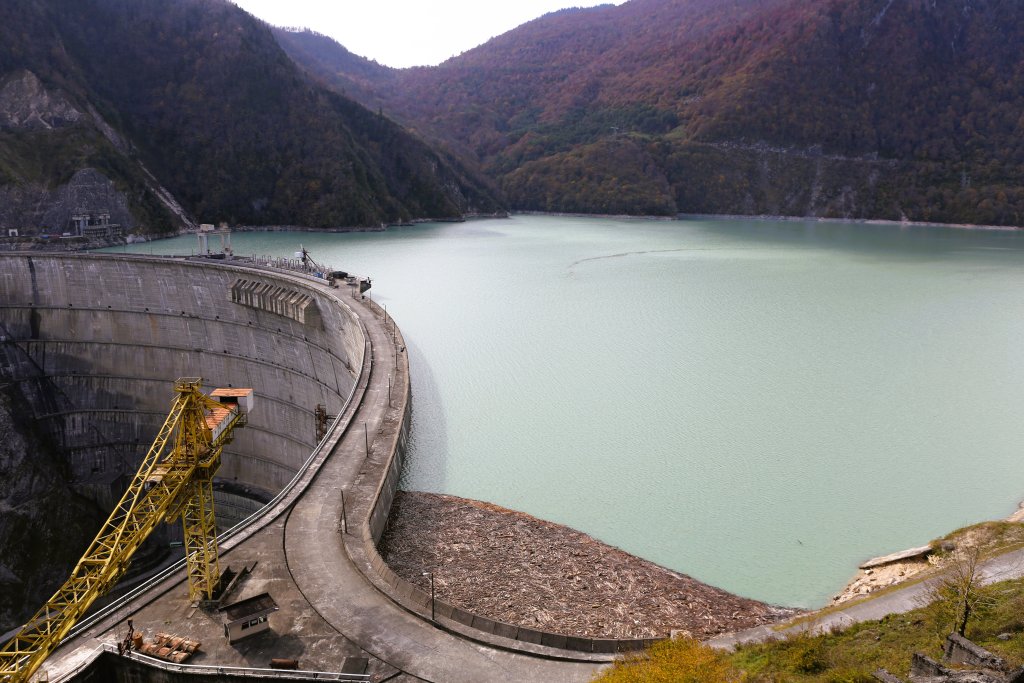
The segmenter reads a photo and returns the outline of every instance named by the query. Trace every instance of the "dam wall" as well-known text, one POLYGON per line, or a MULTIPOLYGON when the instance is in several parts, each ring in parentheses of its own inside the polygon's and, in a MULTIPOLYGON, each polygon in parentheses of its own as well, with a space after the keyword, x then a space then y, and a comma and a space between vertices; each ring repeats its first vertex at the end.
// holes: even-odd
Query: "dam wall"
POLYGON ((316 444, 315 408, 319 403, 332 416, 341 410, 354 385, 364 350, 364 334, 352 313, 320 291, 269 271, 244 270, 222 262, 99 254, 0 256, 0 359, 6 380, 18 383, 44 429, 55 436, 70 465, 75 487, 105 507, 112 507, 167 414, 173 398, 173 381, 179 377, 202 377, 205 391, 220 386, 253 387, 257 402, 248 426, 226 447, 218 479, 225 527, 246 516, 291 481, 316 444))
MULTIPOLYGON (((286 553, 287 576, 324 621, 367 629, 351 640, 367 651, 380 652, 387 640, 387 662, 397 667, 426 667, 406 646, 421 639, 447 649, 486 671, 515 659, 531 670, 550 662, 595 664, 651 641, 577 638, 500 623, 462 610, 401 579, 384 564, 375 547, 387 522, 408 442, 410 419, 409 365, 404 341, 392 320, 370 301, 353 301, 322 283, 305 285, 302 277, 204 260, 90 255, 0 256, 0 344, 3 379, 18 383, 48 430, 59 435, 77 476, 99 490, 131 472, 170 408, 173 378, 203 376, 205 386, 252 386, 257 400, 248 425, 225 450, 219 483, 218 518, 222 518, 225 498, 240 508, 287 485, 289 496, 271 506, 273 513, 288 508, 284 531, 254 522, 252 535, 230 539, 232 553, 243 553, 248 542, 265 581, 282 567, 260 543, 286 553), (317 448, 314 412, 317 403, 339 418, 317 448), (308 459, 310 464, 294 484, 288 483, 308 459), (352 588, 340 599, 334 595, 340 585, 352 588), (133 458, 130 464, 116 460, 119 452, 133 458), (350 614, 351 605, 370 606, 350 614), (409 622, 408 611, 423 618, 409 622)), ((130 665, 113 677, 102 674, 106 661, 75 668, 74 680, 193 680, 130 665)), ((158 579, 136 598, 139 610, 160 612, 159 618, 135 616, 162 625, 178 604, 158 579)), ((111 629, 128 613, 126 601, 96 618, 111 629)), ((212 634, 201 637, 212 662, 221 633, 219 619, 212 634)), ((451 667, 447 655, 429 666, 451 667)), ((505 680, 489 674, 472 680, 505 680)), ((424 680, 452 680, 431 675, 424 680)), ((257 680, 265 673, 249 670, 257 680)))

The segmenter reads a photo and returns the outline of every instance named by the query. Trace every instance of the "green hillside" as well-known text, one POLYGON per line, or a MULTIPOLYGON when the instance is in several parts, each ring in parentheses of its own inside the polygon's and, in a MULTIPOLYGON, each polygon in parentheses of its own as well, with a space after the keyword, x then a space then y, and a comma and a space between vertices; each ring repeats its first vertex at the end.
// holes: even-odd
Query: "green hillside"
MULTIPOLYGON (((469 212, 492 212, 502 208, 488 184, 448 155, 434 150, 384 116, 316 84, 285 55, 266 26, 224 0, 11 0, 0 7, 0 78, 26 70, 39 78, 49 93, 70 100, 84 117, 58 129, 0 129, 0 183, 60 185, 74 171, 84 167, 99 168, 123 190, 135 188, 141 196, 132 206, 145 219, 142 163, 194 218, 204 222, 301 225, 317 227, 366 226, 428 218, 457 218, 469 212), (124 141, 121 147, 94 133, 107 125, 124 141), (52 152, 41 159, 39 149, 52 152)), ((174 221, 146 221, 166 229, 174 221)))

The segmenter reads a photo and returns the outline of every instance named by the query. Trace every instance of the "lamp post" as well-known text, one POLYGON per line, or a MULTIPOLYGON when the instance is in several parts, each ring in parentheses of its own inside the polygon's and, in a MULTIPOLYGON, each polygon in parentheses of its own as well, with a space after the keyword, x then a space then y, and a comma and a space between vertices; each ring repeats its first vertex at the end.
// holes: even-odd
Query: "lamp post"
POLYGON ((423 572, 423 576, 429 576, 430 581, 431 603, 431 621, 435 621, 435 591, 434 576, 432 572, 423 572))

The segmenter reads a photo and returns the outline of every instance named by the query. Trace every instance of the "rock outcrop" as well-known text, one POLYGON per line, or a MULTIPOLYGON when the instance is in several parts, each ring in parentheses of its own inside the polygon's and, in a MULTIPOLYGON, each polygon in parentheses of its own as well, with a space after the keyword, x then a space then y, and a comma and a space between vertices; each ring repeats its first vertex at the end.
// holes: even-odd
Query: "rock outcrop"
MULTIPOLYGON (((129 153, 127 144, 93 107, 77 108, 66 93, 55 87, 47 87, 34 72, 22 69, 0 75, 0 132, 7 134, 0 142, 0 228, 2 237, 9 237, 8 230, 16 229, 20 237, 48 234, 59 236, 66 232, 77 233, 71 223, 75 215, 106 216, 108 222, 117 226, 119 234, 135 230, 139 223, 130 204, 123 172, 133 164, 112 163, 115 157, 129 153)), ((150 185, 151 192, 161 200, 160 187, 139 171, 140 184, 150 185)))
POLYGON ((0 556, 0 633, 15 628, 31 616, 62 583, 105 517, 98 507, 75 493, 69 485, 70 475, 67 465, 61 461, 53 444, 33 427, 33 419, 25 398, 14 384, 0 384, 0 481, 6 482, 0 492, 0 547, 15 549, 0 556))
POLYGON ((47 90, 37 77, 31 71, 19 70, 10 74, 0 82, 0 129, 27 130, 51 130, 77 124, 83 120, 84 116, 62 93, 47 90))
MULTIPOLYGON (((957 668, 948 668, 941 663, 921 653, 915 653, 912 658, 909 679, 911 683, 1024 683, 1024 667, 1011 669, 1003 659, 956 633, 951 633, 946 640, 943 661, 957 668)), ((874 672, 874 678, 881 683, 903 683, 902 679, 883 669, 874 672)))

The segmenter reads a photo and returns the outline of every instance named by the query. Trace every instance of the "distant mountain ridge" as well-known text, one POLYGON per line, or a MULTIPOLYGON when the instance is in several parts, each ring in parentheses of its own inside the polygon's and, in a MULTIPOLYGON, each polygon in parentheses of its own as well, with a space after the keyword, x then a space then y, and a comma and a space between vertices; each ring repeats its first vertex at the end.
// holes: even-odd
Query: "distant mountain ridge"
POLYGON ((435 150, 391 120, 309 80, 280 49, 268 27, 225 0, 5 0, 0 9, 0 195, 9 211, 0 211, 0 221, 11 227, 45 220, 42 214, 16 208, 49 202, 80 171, 87 169, 110 182, 109 192, 126 206, 132 220, 152 232, 168 231, 191 221, 322 227, 370 226, 421 219, 459 218, 467 213, 497 211, 504 208, 490 184, 449 154, 435 150), (62 106, 75 119, 51 125, 17 103, 29 90, 42 108, 62 106), (3 91, 21 92, 3 107, 3 91), (183 207, 179 216, 174 211, 172 197, 183 207))
POLYGON ((382 86, 396 78, 400 70, 382 65, 354 54, 329 37, 311 30, 271 27, 274 37, 297 62, 318 78, 373 110, 376 93, 382 86))
POLYGON ((1019 225, 1024 219, 1024 65, 1024 5, 1010 0, 814 0, 631 0, 621 5, 561 11, 541 17, 436 67, 384 71, 369 69, 352 56, 336 57, 322 36, 315 52, 296 47, 311 40, 304 34, 292 34, 285 50, 313 74, 468 157, 502 185, 514 209, 671 214, 678 212, 803 215, 1019 225))

